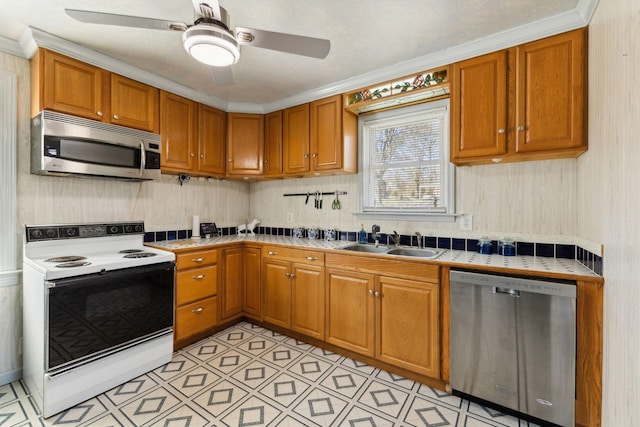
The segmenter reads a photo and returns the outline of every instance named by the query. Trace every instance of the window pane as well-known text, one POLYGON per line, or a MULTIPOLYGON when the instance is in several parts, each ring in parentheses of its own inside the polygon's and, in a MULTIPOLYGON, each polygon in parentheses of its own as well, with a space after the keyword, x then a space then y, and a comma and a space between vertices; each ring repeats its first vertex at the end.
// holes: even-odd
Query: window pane
POLYGON ((424 105, 416 112, 415 106, 411 113, 403 114, 393 110, 387 117, 384 112, 373 118, 364 119, 363 134, 363 148, 366 159, 363 171, 364 200, 363 211, 432 212, 445 212, 448 204, 447 187, 448 159, 440 158, 449 154, 444 148, 448 145, 448 109, 440 104, 432 106, 424 105))

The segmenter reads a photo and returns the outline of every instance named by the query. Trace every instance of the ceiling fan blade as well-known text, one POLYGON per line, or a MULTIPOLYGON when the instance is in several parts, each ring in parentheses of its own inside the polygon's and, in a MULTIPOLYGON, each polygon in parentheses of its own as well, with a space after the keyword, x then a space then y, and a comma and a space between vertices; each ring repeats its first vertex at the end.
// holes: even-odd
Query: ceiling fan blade
POLYGON ((198 14, 206 18, 212 18, 219 21, 223 21, 221 15, 221 9, 218 0, 208 0, 204 1, 198 0, 192 0, 193 5, 197 15, 198 14))
POLYGON ((165 30, 173 30, 184 31, 189 27, 181 22, 156 19, 123 15, 105 13, 71 9, 65 9, 65 12, 72 18, 84 23, 108 25, 132 27, 165 30))
POLYGON ((231 66, 225 67, 210 67, 211 69, 212 76, 217 87, 218 86, 226 86, 233 85, 234 81, 231 66))
POLYGON ((330 50, 330 40, 269 31, 240 27, 236 27, 236 37, 239 44, 284 52, 321 59, 325 59, 330 50))

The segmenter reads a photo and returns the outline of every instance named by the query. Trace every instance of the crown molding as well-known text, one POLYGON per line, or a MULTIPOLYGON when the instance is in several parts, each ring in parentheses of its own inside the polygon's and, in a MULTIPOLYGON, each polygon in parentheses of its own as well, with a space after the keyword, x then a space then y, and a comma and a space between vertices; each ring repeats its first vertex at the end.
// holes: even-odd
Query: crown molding
POLYGON ((22 58, 26 58, 21 46, 18 42, 4 37, 0 37, 0 52, 4 52, 22 58))
POLYGON ((463 60, 586 26, 588 25, 598 4, 598 0, 578 0, 576 9, 508 30, 480 39, 417 58, 304 92, 272 102, 263 104, 228 102, 219 98, 205 95, 197 91, 69 41, 35 28, 26 28, 19 38, 19 43, 0 37, 0 50, 20 57, 31 58, 39 47, 44 47, 159 88, 225 111, 234 112, 264 114, 326 97, 351 91, 385 81, 463 60))

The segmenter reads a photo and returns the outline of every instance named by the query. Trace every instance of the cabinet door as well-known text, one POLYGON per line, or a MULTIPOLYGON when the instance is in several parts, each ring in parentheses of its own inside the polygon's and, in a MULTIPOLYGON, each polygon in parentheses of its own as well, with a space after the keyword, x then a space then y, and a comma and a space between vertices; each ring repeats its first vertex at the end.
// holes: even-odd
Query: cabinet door
POLYGON ((291 328, 296 331, 318 339, 324 339, 325 321, 325 306, 324 301, 325 297, 324 268, 316 266, 294 263, 293 267, 292 286, 291 284, 292 313, 291 328))
POLYGON ((257 114, 229 113, 228 118, 227 147, 227 175, 250 175, 254 176, 263 174, 263 153, 264 131, 264 116, 257 114))
POLYGON ((262 299, 261 268, 261 248, 246 247, 244 250, 245 261, 244 300, 243 312, 248 316, 260 320, 262 312, 261 303, 262 299))
POLYGON ((198 151, 197 168, 199 172, 203 172, 208 175, 224 176, 226 168, 226 115, 224 112, 208 106, 200 104, 198 108, 198 151))
POLYGON ((291 321, 291 281, 290 277, 291 271, 291 262, 271 259, 264 259, 263 276, 264 306, 263 315, 264 321, 290 329, 291 321))
POLYGON ((584 77, 586 73, 584 56, 585 34, 584 30, 578 30, 519 46, 516 50, 517 62, 516 152, 554 151, 586 146, 584 135, 585 87, 584 77))
POLYGON ((338 95, 332 97, 312 102, 311 105, 311 154, 312 170, 318 171, 338 169, 342 168, 343 155, 342 124, 343 107, 342 106, 342 96, 338 95))
POLYGON ((220 302, 221 308, 221 317, 224 321, 242 314, 243 302, 244 265, 243 248, 230 248, 223 250, 223 280, 221 284, 220 302))
POLYGON ((374 357, 374 279, 373 275, 329 269, 327 270, 326 325, 326 338, 327 342, 358 353, 374 357))
POLYGON ((195 162, 195 144, 196 122, 197 107, 195 102, 185 98, 163 91, 161 93, 161 124, 160 122, 162 149, 161 166, 163 170, 178 172, 185 172, 189 173, 194 168, 195 162))
POLYGON ((376 308, 376 359, 435 378, 440 377, 439 290, 437 284, 385 277, 378 277, 377 281, 376 308))
POLYGON ((304 173, 310 171, 310 166, 309 153, 310 149, 309 140, 309 104, 298 105, 284 110, 283 119, 284 159, 284 172, 288 174, 304 173))
POLYGON ((457 63, 453 65, 453 79, 451 86, 451 160, 472 158, 476 157, 504 155, 507 151, 506 136, 508 131, 507 126, 507 51, 500 51, 457 63))
POLYGON ((100 121, 109 121, 109 73, 91 65, 42 49, 38 52, 41 56, 38 60, 42 66, 40 86, 43 91, 41 95, 42 99, 41 109, 47 109, 100 121))
POLYGON ((158 122, 159 112, 159 90, 153 87, 131 79, 115 74, 111 74, 111 123, 155 133, 159 132, 158 122))
POLYGON ((264 176, 280 176, 283 172, 283 168, 282 164, 283 160, 283 132, 282 111, 276 111, 265 116, 265 131, 264 164, 264 176))

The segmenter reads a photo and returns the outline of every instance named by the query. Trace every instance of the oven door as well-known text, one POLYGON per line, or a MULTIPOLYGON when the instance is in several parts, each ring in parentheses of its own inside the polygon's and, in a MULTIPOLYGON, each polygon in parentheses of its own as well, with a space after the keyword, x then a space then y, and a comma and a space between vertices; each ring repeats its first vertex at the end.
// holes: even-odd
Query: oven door
POLYGON ((163 331, 172 330, 174 320, 174 262, 169 262, 62 279, 47 282, 47 322, 46 353, 47 371, 72 365, 94 359, 104 353, 111 353, 119 347, 125 347, 163 331))

